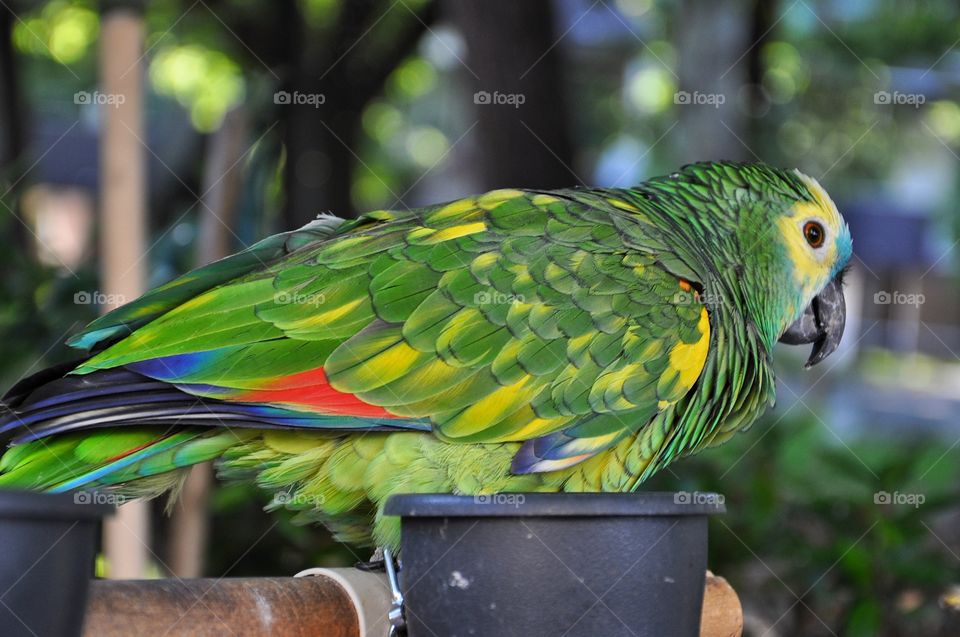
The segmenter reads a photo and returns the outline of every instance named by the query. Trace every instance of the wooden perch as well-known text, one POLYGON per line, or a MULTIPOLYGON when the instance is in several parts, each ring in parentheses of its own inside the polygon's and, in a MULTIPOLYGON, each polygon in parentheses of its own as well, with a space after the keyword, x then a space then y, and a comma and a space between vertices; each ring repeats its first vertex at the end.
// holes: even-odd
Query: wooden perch
POLYGON ((94 582, 91 589, 84 629, 84 637, 131 637, 139 635, 197 636, 244 635, 269 635, 279 637, 305 637, 316 635, 335 637, 356 637, 359 633, 358 617, 348 592, 331 578, 234 578, 218 580, 206 579, 136 581, 132 580, 103 580, 94 582))
POLYGON ((742 634, 743 626, 743 613, 738 595, 726 579, 719 577, 709 571, 707 572, 700 633, 700 637, 738 637, 742 634))
MULTIPOLYGON (((217 636, 228 634, 252 636, 301 637, 320 635, 327 637, 386 637, 389 629, 386 619, 390 601, 386 576, 347 568, 343 569, 318 569, 319 576, 296 578, 250 578, 131 581, 98 580, 92 583, 83 637, 190 636, 217 636)), ((742 610, 736 593, 725 579, 707 573, 700 637, 738 637, 742 631, 742 610)))

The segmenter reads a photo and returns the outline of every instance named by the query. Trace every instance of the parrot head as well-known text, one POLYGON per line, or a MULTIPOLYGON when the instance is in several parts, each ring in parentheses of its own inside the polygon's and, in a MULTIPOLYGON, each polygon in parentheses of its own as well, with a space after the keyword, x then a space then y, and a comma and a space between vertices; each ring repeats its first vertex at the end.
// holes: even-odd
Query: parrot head
POLYGON ((813 347, 805 366, 808 368, 822 361, 838 347, 844 330, 846 314, 842 285, 844 272, 852 255, 852 242, 848 227, 833 202, 816 180, 795 171, 805 197, 788 206, 774 220, 774 248, 781 262, 786 262, 786 275, 793 281, 780 289, 786 297, 782 306, 788 309, 781 323, 784 327, 779 337, 780 342, 795 345, 812 343, 813 347))

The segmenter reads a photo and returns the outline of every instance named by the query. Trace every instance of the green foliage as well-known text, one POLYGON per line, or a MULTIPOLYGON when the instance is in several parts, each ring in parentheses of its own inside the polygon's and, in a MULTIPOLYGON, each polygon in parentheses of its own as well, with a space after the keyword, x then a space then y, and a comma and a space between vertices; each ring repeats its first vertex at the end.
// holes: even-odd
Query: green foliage
POLYGON ((291 575, 311 566, 347 566, 370 558, 370 550, 345 545, 334 541, 326 531, 293 522, 294 512, 281 508, 267 512, 263 509, 270 503, 270 497, 253 484, 233 484, 222 485, 214 491, 210 506, 213 518, 211 536, 216 539, 210 546, 207 556, 207 572, 219 575, 227 573, 231 576, 275 576, 283 574, 291 575))
POLYGON ((13 39, 16 47, 22 51, 49 58, 61 64, 72 64, 87 55, 93 47, 99 32, 99 21, 94 3, 88 2, 69 2, 58 0, 47 4, 34 15, 21 20, 14 26, 13 39))
MULTIPOLYGON (((70 355, 62 340, 73 329, 94 318, 96 306, 74 303, 74 295, 79 290, 96 290, 95 279, 89 271, 82 271, 74 273, 62 272, 38 264, 30 251, 30 243, 7 245, 0 253, 0 341, 4 342, 2 362, 0 366, 0 386, 9 387, 23 376, 40 370, 47 365, 68 359, 70 355)), ((0 222, 0 234, 7 237, 20 235, 32 239, 29 233, 14 216, 9 203, 1 202, 5 214, 0 222)))
POLYGON ((711 568, 731 581, 749 610, 772 623, 785 613, 777 626, 781 634, 831 635, 817 617, 839 634, 862 636, 905 634, 933 634, 942 617, 936 599, 957 579, 957 540, 945 522, 960 495, 960 450, 936 439, 894 440, 876 437, 842 442, 815 418, 788 418, 776 423, 776 413, 747 433, 736 436, 730 443, 672 467, 680 479, 660 474, 648 487, 724 493, 728 513, 711 521, 711 568), (923 496, 921 505, 906 503, 913 496, 923 496), (904 503, 883 503, 885 494, 904 503), (898 603, 911 597, 920 600, 919 604, 898 603))
POLYGON ((199 131, 210 132, 217 129, 227 111, 241 102, 244 96, 244 84, 241 70, 237 63, 222 52, 194 44, 164 47, 157 51, 150 63, 150 76, 155 89, 159 94, 173 97, 190 112, 191 121, 199 131))

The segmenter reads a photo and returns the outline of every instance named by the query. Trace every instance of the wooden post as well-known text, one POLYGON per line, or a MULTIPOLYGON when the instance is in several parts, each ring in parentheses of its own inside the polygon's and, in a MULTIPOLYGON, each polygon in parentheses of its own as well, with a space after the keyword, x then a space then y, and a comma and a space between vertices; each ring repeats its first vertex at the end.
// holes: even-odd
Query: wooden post
MULTIPOLYGON (((99 244, 102 296, 107 302, 102 309, 108 311, 138 297, 143 291, 148 258, 146 254, 146 174, 143 141, 146 137, 142 117, 142 64, 144 32, 142 14, 132 8, 111 6, 102 15, 100 50, 100 97, 101 132, 100 155, 100 213, 99 244)), ((104 525, 104 544, 110 578, 144 578, 148 563, 149 529, 149 511, 147 503, 137 501, 125 505, 104 525)))

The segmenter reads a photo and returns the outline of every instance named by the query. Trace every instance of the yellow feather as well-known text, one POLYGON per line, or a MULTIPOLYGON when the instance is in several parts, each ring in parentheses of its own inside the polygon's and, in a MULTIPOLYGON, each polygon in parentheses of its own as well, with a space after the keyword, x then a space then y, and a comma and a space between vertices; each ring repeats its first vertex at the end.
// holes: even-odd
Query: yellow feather
POLYGON ((482 430, 499 421, 516 410, 520 405, 531 400, 541 383, 533 377, 528 375, 516 383, 499 388, 468 407, 441 426, 441 433, 447 438, 456 438, 470 435, 482 430))
POLYGON ((534 205, 538 206, 547 205, 559 202, 561 200, 558 198, 550 195, 542 194, 537 194, 531 200, 534 205))
POLYGON ((710 327, 708 314, 706 308, 702 308, 698 326, 701 336, 696 343, 679 343, 672 348, 669 354, 669 364, 671 368, 679 373, 679 385, 686 389, 691 388, 698 378, 704 366, 709 346, 710 327))
POLYGON ((427 221, 432 223, 458 217, 468 212, 477 208, 476 201, 471 198, 465 198, 448 204, 436 212, 428 216, 427 221))
POLYGON ((522 197, 524 193, 522 191, 513 189, 502 189, 489 192, 481 196, 477 200, 477 204, 482 208, 486 210, 490 210, 509 200, 522 197))
POLYGON ((607 201, 612 205, 617 208, 630 212, 640 212, 638 208, 624 201, 614 198, 608 198, 607 201))
POLYGON ((437 230, 437 229, 423 227, 414 229, 407 234, 407 239, 412 243, 418 245, 424 245, 435 244, 484 231, 486 228, 485 222, 479 221, 478 222, 468 223, 437 230))

